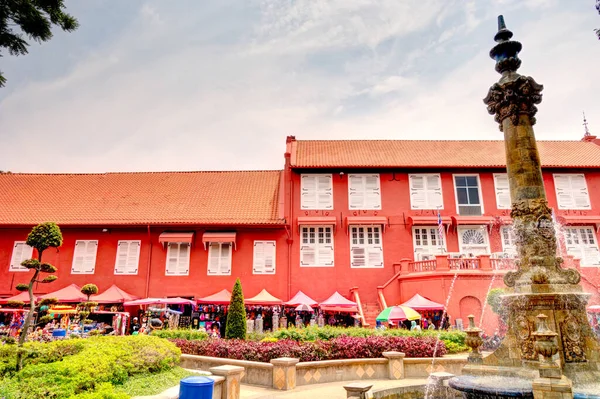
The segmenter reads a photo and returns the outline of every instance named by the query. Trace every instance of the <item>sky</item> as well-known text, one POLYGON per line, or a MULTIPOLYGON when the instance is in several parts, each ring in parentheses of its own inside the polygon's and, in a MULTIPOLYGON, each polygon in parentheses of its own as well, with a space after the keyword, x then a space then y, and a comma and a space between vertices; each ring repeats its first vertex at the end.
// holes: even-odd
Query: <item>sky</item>
POLYGON ((298 140, 327 139, 502 139, 502 135, 482 101, 491 85, 499 79, 489 54, 497 28, 496 15, 503 14, 514 38, 523 44, 521 74, 531 76, 545 86, 534 130, 539 140, 580 140, 584 133, 582 114, 585 110, 591 133, 600 135, 600 82, 597 71, 600 64, 600 43, 592 30, 600 27, 594 0, 202 0, 154 1, 66 0, 67 10, 80 21, 80 28, 71 34, 56 30, 53 40, 40 44, 32 41, 28 55, 15 57, 3 53, 0 66, 9 82, 0 91, 0 170, 37 173, 265 169, 282 169, 286 135, 295 135, 298 140))

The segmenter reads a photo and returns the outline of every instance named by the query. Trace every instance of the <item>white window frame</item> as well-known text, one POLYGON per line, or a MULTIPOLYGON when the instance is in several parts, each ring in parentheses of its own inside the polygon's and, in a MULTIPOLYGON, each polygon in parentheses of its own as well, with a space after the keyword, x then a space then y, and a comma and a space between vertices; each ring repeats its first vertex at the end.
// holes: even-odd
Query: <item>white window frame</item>
POLYGON ((117 244, 114 273, 116 275, 138 275, 140 254, 141 246, 141 240, 119 240, 117 244), (119 266, 120 257, 124 257, 125 261, 124 270, 120 271, 119 266))
POLYGON ((493 176, 494 182, 495 196, 497 209, 511 209, 512 207, 511 196, 510 191, 510 187, 507 173, 494 173, 493 176), (498 178, 505 178, 507 183, 507 187, 499 187, 498 182, 498 178), (503 204, 500 197, 503 193, 508 196, 508 204, 503 204))
POLYGON ((430 173, 426 174, 408 174, 409 184, 409 193, 410 197, 411 209, 415 210, 430 209, 444 209, 444 203, 442 183, 441 173, 430 173), (415 206, 413 199, 413 191, 417 191, 413 186, 413 182, 416 177, 423 178, 424 186, 423 192, 424 190, 425 200, 426 204, 422 207, 415 206), (437 176, 439 180, 439 184, 440 204, 432 204, 430 200, 430 194, 437 192, 438 190, 428 188, 427 177, 431 176, 437 176))
POLYGON ((511 257, 517 257, 517 250, 515 241, 516 237, 513 230, 512 226, 501 226, 499 230, 500 238, 501 240, 503 253, 511 257))
MULTIPOLYGON (((483 225, 463 225, 457 227, 458 241, 459 249, 461 254, 469 256, 467 255, 474 252, 463 249, 466 248, 463 246, 462 237, 463 232, 467 230, 478 230, 482 232, 484 239, 485 243, 480 245, 485 250, 485 254, 491 254, 490 247, 490 241, 487 226, 483 225)), ((475 253, 474 256, 478 256, 475 253)))
POLYGON ((171 277, 174 276, 188 276, 190 269, 191 247, 191 243, 181 242, 166 242, 167 250, 165 269, 165 276, 171 277), (171 258, 177 259, 177 264, 174 271, 170 273, 169 264, 171 258), (180 249, 183 245, 187 247, 187 259, 181 257, 180 249), (173 252, 176 245, 177 247, 177 253, 172 255, 172 250, 173 252), (180 272, 181 269, 185 270, 184 272, 180 272))
POLYGON ((380 174, 348 174, 348 204, 350 210, 381 210, 381 193, 380 174), (367 178, 376 178, 377 183, 376 188, 368 190, 367 187, 367 178), (351 181, 354 179, 361 179, 361 188, 352 187, 351 181), (353 205, 353 199, 358 197, 362 197, 360 206, 353 205))
MULTIPOLYGON (((456 182, 455 178, 464 176, 466 177, 470 176, 474 176, 477 178, 478 186, 478 193, 480 201, 481 215, 485 214, 484 203, 482 193, 481 180, 479 174, 459 173, 452 175, 452 179, 454 190, 456 209, 456 213, 460 216, 459 210, 459 206, 458 199, 456 182)), ((470 216, 468 215, 460 215, 463 216, 470 216)), ((469 205, 464 205, 467 206, 469 205)))
POLYGON ((274 275, 276 272, 276 241, 254 240, 253 259, 253 274, 262 275, 274 275))
POLYGON ((598 239, 593 226, 564 226, 564 233, 565 245, 567 250, 567 254, 574 256, 576 258, 581 259, 580 267, 597 267, 600 263, 600 256, 598 253, 599 249, 598 244, 598 239), (589 263, 585 254, 585 247, 596 251, 596 263, 589 263), (583 237, 581 230, 585 230, 586 238, 583 237), (572 236, 575 231, 576 237, 572 236), (593 243, 589 242, 593 239, 593 243))
POLYGON ((379 225, 351 225, 349 228, 350 250, 350 262, 351 268, 361 269, 374 268, 384 268, 383 244, 382 227, 379 225), (374 260, 371 255, 380 257, 374 260), (358 255, 362 251, 362 256, 358 255), (359 263, 365 263, 362 265, 359 263))
POLYGON ((301 188, 300 192, 301 208, 303 210, 333 210, 333 179, 332 174, 301 174, 300 178, 301 180, 301 188), (319 185, 319 178, 326 178, 330 180, 327 188, 323 190, 324 192, 320 194, 319 185), (306 181, 311 178, 315 178, 315 192, 312 194, 306 186, 306 181), (314 206, 308 205, 306 202, 306 198, 310 198, 311 196, 314 201, 314 206), (327 201, 320 201, 320 195, 327 198, 327 201))
POLYGON ((334 225, 300 225, 300 267, 335 267, 334 225), (331 258, 331 262, 321 262, 321 256, 319 256, 319 249, 321 248, 326 249, 330 247, 331 258), (307 263, 303 263, 303 254, 313 249, 315 262, 311 264, 307 263), (310 240, 310 229, 314 229, 314 243, 306 242, 306 239, 310 240), (323 229, 323 243, 319 243, 319 229, 323 229), (325 242, 327 239, 327 234, 329 234, 330 242, 325 242), (305 238, 305 231, 309 235, 305 238))
POLYGON ((207 276, 227 276, 231 275, 232 268, 233 246, 233 242, 208 242, 208 253, 207 276), (213 258, 218 258, 217 270, 211 269, 211 263, 213 258), (228 247, 228 257, 224 258, 222 253, 223 247, 228 247), (218 246, 218 254, 213 254, 217 249, 218 246))
POLYGON ((412 227, 412 236, 414 259, 415 261, 426 260, 429 258, 439 254, 443 254, 447 253, 446 240, 446 234, 445 229, 442 235, 442 245, 439 245, 439 231, 437 225, 420 225, 412 227), (422 230, 426 230, 427 238, 427 245, 423 245, 422 234, 422 230), (436 245, 430 245, 432 232, 434 234, 436 245), (419 235, 420 243, 416 242, 419 235))
POLYGON ((71 274, 78 274, 82 275, 89 274, 94 274, 96 265, 98 246, 98 240, 76 240, 75 243, 73 255, 73 259, 71 271, 71 274), (91 256, 92 256, 91 252, 93 249, 93 261, 90 260, 91 256), (78 259, 81 259, 81 264, 78 264, 78 259), (83 245, 86 247, 84 249, 80 249, 84 247, 77 245, 83 245), (80 251, 84 251, 84 254, 79 253, 80 251), (80 270, 75 270, 77 266, 80 270), (88 248, 89 246, 93 246, 93 248, 88 248), (86 264, 88 267, 86 270, 86 264))
MULTIPOLYGON (((566 173, 562 174, 553 174, 554 183, 558 209, 571 210, 591 210, 591 204, 589 192, 589 188, 587 184, 587 180, 584 174, 570 173, 566 173), (582 177, 585 187, 581 193, 586 195, 587 201, 587 206, 583 206, 577 207, 575 204, 575 198, 574 193, 575 189, 572 188, 572 182, 574 177, 582 177), (557 181, 557 177, 562 178, 567 177, 569 180, 569 189, 567 189, 572 206, 563 203, 565 202, 561 202, 559 191, 563 191, 564 189, 558 187, 557 181)), ((562 194, 566 194, 564 191, 562 194)))
POLYGON ((28 246, 25 241, 14 241, 13 249, 9 266, 9 272, 25 272, 29 271, 29 269, 21 265, 22 262, 29 259, 32 259, 33 253, 33 247, 28 246))

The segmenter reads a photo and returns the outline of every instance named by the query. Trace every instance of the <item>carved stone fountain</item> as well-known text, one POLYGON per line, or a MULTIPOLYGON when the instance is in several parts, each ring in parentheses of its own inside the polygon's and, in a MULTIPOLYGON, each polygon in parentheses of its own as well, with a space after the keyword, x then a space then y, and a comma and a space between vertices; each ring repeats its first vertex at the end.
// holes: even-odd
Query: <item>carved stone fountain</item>
MULTIPOLYGON (((511 214, 519 258, 516 271, 509 271, 503 278, 510 294, 504 295, 502 303, 508 316, 508 331, 503 343, 495 352, 479 361, 471 361, 463 370, 464 377, 456 377, 450 385, 464 392, 466 397, 503 397, 499 391, 491 394, 484 390, 479 393, 466 389, 468 375, 481 377, 503 376, 529 381, 530 389, 524 389, 521 396, 528 397, 534 392, 536 398, 572 397, 571 382, 585 384, 600 381, 600 373, 598 369, 599 354, 594 336, 586 316, 586 305, 590 295, 585 293, 580 285, 580 273, 575 269, 562 268, 563 259, 556 256, 557 244, 550 210, 547 203, 533 127, 543 87, 531 77, 519 75, 517 71, 521 64, 518 54, 522 47, 521 43, 511 40, 513 33, 506 28, 503 17, 498 16, 498 33, 493 37, 497 43, 489 53, 496 62, 496 71, 501 74, 500 80, 492 85, 484 101, 504 135, 507 168, 512 205, 511 214), (547 395, 535 387, 550 387, 547 395)), ((510 397, 520 396, 511 392, 510 397)))

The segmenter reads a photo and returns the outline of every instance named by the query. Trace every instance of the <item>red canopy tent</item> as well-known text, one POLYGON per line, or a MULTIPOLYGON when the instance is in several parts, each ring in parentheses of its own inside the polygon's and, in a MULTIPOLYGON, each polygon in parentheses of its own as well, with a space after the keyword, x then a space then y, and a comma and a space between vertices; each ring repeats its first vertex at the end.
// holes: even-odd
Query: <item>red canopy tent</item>
MULTIPOLYGON (((28 304, 30 300, 28 292, 22 292, 12 297, 4 298, 0 299, 0 304, 5 304, 9 302, 7 301, 20 301, 24 302, 28 304)), ((34 300, 37 301, 38 297, 34 293, 34 300)))
POLYGON ((346 312, 353 313, 358 311, 357 303, 347 299, 340 294, 336 290, 336 292, 323 302, 319 303, 320 307, 323 311, 346 312))
POLYGON ((179 297, 175 297, 173 298, 147 298, 124 302, 125 306, 150 305, 155 304, 180 305, 184 304, 185 305, 194 305, 194 302, 191 300, 179 297))
POLYGON ((283 303, 285 304, 283 305, 292 306, 298 306, 304 304, 313 307, 318 305, 318 303, 311 298, 309 297, 301 291, 298 291, 296 295, 288 301, 283 303))
POLYGON ((230 303, 231 296, 231 292, 225 289, 209 296, 197 299, 197 303, 203 304, 226 305, 230 303))
POLYGON ((80 292, 80 287, 75 284, 72 284, 68 286, 54 292, 49 293, 41 296, 40 299, 52 298, 56 298, 59 303, 78 302, 82 302, 87 301, 87 296, 80 292))
POLYGON ((127 301, 132 301, 138 299, 138 297, 132 295, 122 290, 115 285, 113 285, 101 294, 91 296, 89 300, 99 303, 107 304, 118 303, 123 303, 127 301))
POLYGON ((416 293, 412 298, 401 305, 402 306, 406 306, 416 310, 444 310, 444 305, 434 302, 416 293))
POLYGON ((273 296, 264 289, 253 298, 245 299, 245 304, 254 305, 282 305, 283 301, 273 296))

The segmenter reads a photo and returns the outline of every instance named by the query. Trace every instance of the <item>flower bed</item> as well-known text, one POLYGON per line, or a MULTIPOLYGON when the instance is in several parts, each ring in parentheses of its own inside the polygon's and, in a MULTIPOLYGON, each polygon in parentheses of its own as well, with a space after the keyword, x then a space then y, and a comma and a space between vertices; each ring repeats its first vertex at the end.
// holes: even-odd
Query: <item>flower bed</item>
POLYGON ((444 342, 432 337, 384 337, 380 336, 364 337, 353 337, 342 336, 328 340, 300 341, 288 339, 279 340, 275 343, 269 340, 261 341, 227 340, 220 339, 192 340, 174 339, 173 342, 186 354, 264 362, 268 362, 272 359, 283 357, 290 357, 297 358, 304 362, 326 360, 364 358, 381 358, 384 351, 397 351, 405 353, 407 357, 432 357, 437 343, 436 356, 442 356, 447 352, 444 342))

